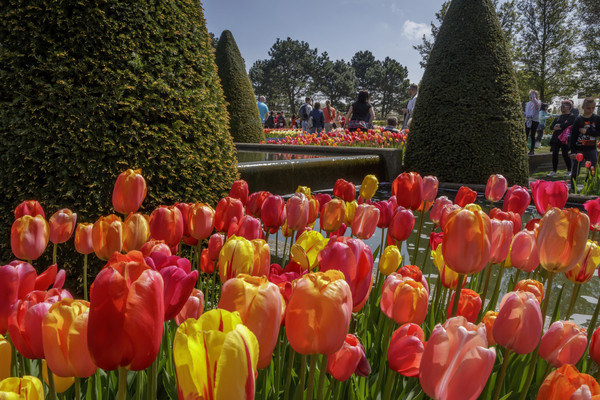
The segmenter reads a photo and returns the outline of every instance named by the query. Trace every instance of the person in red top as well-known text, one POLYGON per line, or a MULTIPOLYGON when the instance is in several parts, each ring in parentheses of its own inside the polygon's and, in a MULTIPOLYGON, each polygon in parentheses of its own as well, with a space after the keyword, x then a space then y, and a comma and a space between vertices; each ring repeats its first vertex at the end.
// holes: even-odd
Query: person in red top
POLYGON ((331 103, 328 99, 325 106, 322 111, 323 111, 325 124, 325 130, 326 132, 330 132, 332 130, 332 126, 335 121, 336 116, 336 112, 335 108, 331 107, 331 103))

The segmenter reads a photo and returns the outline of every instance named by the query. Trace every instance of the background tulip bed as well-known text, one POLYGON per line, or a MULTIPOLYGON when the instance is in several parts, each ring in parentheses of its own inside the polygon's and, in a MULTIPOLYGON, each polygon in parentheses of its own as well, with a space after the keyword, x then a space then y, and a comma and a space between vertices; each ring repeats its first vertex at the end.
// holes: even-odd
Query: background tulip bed
POLYGON ((591 280, 600 261, 600 248, 594 238, 600 223, 600 199, 585 203, 586 213, 564 208, 569 193, 564 182, 535 181, 530 187, 539 217, 522 224, 522 217, 532 198, 525 187, 509 187, 501 175, 491 175, 484 195, 490 206, 475 205, 477 193, 463 186, 453 200, 438 195, 438 179, 411 173, 400 174, 392 184, 392 197, 381 201, 372 200, 379 184, 373 175, 366 176, 359 190, 351 183, 338 179, 331 196, 302 187, 288 199, 263 191, 250 193, 245 181, 235 181, 229 194, 215 206, 183 203, 156 208, 148 217, 137 212, 146 195, 146 183, 139 171, 128 170, 118 177, 112 195, 116 214, 99 218, 95 223, 80 223, 72 210, 58 210, 47 221, 43 207, 35 200, 25 201, 16 208, 10 243, 17 260, 0 267, 0 334, 0 376, 0 398, 47 399, 286 399, 477 399, 588 399, 600 397, 600 386, 594 378, 600 361, 600 330, 595 330, 600 305, 595 308, 587 331, 570 320, 580 287, 591 280), (55 254, 58 245, 65 246, 74 234, 74 249, 82 255, 83 299, 76 299, 63 287, 75 278, 66 277, 55 254), (107 261, 87 289, 87 257, 91 255, 107 261), (32 266, 52 241, 54 264, 40 273, 32 266), (411 265, 405 265, 400 249, 417 228, 411 265), (563 273, 574 284, 556 293, 555 276, 563 273), (419 260, 419 242, 424 234, 430 238, 425 259, 419 260), (501 293, 502 276, 510 276, 508 293, 501 293), (432 232, 423 232, 426 217, 435 224, 432 232), (380 244, 374 250, 364 242, 374 237, 380 244), (568 300, 565 314, 560 300, 568 300), (501 210, 493 205, 504 198, 501 210))
POLYGON ((406 141, 408 130, 398 133, 384 131, 382 127, 377 127, 366 132, 358 131, 351 132, 341 128, 335 129, 330 132, 314 133, 303 132, 299 129, 265 129, 264 131, 267 138, 265 143, 270 144, 314 145, 325 146, 342 146, 365 147, 392 148, 403 148, 406 141))

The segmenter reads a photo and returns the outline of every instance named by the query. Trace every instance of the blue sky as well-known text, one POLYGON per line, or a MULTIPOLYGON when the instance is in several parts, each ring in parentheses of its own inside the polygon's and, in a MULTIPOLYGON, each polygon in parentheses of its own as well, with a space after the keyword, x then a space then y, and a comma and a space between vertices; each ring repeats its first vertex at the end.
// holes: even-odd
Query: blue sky
POLYGON ((311 48, 317 48, 319 52, 326 51, 332 60, 341 59, 348 61, 357 51, 370 50, 378 60, 388 56, 395 59, 408 68, 410 81, 417 82, 421 79, 423 72, 419 65, 420 55, 411 46, 420 43, 422 35, 430 32, 430 22, 435 18, 434 14, 441 8, 442 0, 417 0, 413 1, 399 0, 333 0, 327 1, 299 0, 203 0, 203 6, 208 30, 219 37, 223 30, 228 29, 232 32, 249 69, 256 60, 268 58, 268 51, 278 38, 290 38, 308 42, 311 48))

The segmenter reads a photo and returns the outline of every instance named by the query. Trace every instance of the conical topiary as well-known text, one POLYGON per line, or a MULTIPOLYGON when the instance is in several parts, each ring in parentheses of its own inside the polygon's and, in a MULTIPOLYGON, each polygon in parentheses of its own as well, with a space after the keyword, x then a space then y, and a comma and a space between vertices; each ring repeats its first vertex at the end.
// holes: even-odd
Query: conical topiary
POLYGON ((507 45, 493 6, 490 0, 453 0, 449 7, 430 55, 429 61, 422 80, 406 147, 405 168, 427 175, 436 175, 441 181, 460 183, 485 183, 490 174, 502 174, 513 184, 528 184, 528 162, 523 119, 517 95, 517 87, 507 45))
POLYGON ((265 140, 264 132, 261 123, 258 109, 251 83, 246 71, 244 61, 233 36, 229 29, 222 32, 215 53, 215 57, 225 97, 228 103, 227 108, 230 118, 230 133, 234 142, 245 143, 258 143, 265 140))
MULTIPOLYGON (((109 0, 71 1, 57 2, 45 0, 7 0, 0 5, 0 143, 2 150, 0 168, 2 195, 0 202, 0 260, 7 261, 11 259, 9 234, 15 206, 24 199, 38 199, 44 207, 48 217, 60 208, 67 207, 77 213, 79 222, 94 222, 99 216, 112 213, 111 193, 117 175, 128 168, 141 168, 148 185, 148 194, 142 210, 148 212, 158 205, 201 200, 215 205, 238 175, 233 144, 228 131, 228 118, 201 6, 198 1, 184 0, 178 2, 109 0)), ((75 253, 71 246, 59 246, 61 268, 66 260, 60 253, 75 253)))

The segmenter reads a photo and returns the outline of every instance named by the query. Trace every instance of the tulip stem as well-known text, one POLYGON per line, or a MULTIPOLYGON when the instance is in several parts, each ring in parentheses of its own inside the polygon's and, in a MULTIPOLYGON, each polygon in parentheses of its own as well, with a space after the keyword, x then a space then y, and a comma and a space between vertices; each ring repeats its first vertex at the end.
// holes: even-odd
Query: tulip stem
POLYGON ((587 332, 588 340, 588 346, 591 339, 591 337, 595 329, 598 317, 600 310, 600 302, 597 302, 597 304, 589 324, 587 332))
POLYGON ((118 389, 117 400, 126 400, 127 390, 127 369, 124 367, 119 367, 118 370, 118 389))
POLYGON ((305 398, 308 400, 314 399, 314 381, 316 370, 316 366, 318 358, 318 354, 312 354, 310 357, 309 373, 308 378, 306 395, 301 398, 305 398))
POLYGON ((551 294, 553 280, 555 273, 553 272, 549 272, 549 276, 548 276, 546 292, 545 294, 541 312, 542 312, 542 326, 546 325, 545 324, 546 316, 551 294))
POLYGON ((513 292, 518 282, 518 279, 520 275, 521 270, 519 269, 518 268, 515 275, 515 279, 513 287, 513 292))
POLYGON ((88 296, 87 275, 88 259, 88 254, 85 254, 84 257, 83 277, 83 283, 84 299, 85 301, 89 301, 88 296))
POLYGON ((11 349, 11 359, 10 372, 10 376, 15 377, 17 377, 19 372, 18 370, 17 357, 16 349, 9 334, 6 335, 6 340, 7 340, 11 349))
POLYGON ((511 354, 511 350, 507 348, 506 347, 505 351, 503 363, 499 374, 497 379, 495 383, 496 388, 494 393, 493 400, 498 400, 499 398, 502 387, 502 384, 504 380, 507 368, 509 363, 509 359, 511 354))
POLYGON ((416 240, 415 247, 413 253, 413 259, 411 260, 413 265, 417 265, 417 259, 420 240, 420 237, 423 224, 424 216, 424 211, 425 213, 424 207, 423 207, 420 212, 419 221, 419 225, 418 227, 416 240))
POLYGON ((339 397, 341 386, 342 386, 342 382, 337 380, 335 385, 336 385, 333 397, 334 400, 337 400, 339 397))
POLYGON ((308 357, 304 354, 301 355, 300 368, 300 383, 298 389, 300 392, 300 400, 304 399, 304 393, 306 381, 306 359, 308 357))
POLYGON ((80 400, 81 398, 81 391, 80 382, 80 378, 76 377, 75 378, 75 383, 74 381, 75 387, 75 398, 76 400, 80 400))
POLYGON ((393 371, 388 371, 388 376, 387 376, 384 388, 384 392, 382 398, 384 400, 390 400, 393 386, 394 386, 394 379, 396 375, 397 374, 393 371))
POLYGON ((574 308, 581 284, 574 283, 573 291, 569 306, 565 317, 565 320, 569 320, 570 317, 574 308))
POLYGON ((288 265, 291 261, 291 247, 293 246, 294 240, 295 232, 296 231, 292 230, 292 233, 290 237, 290 248, 289 248, 287 260, 288 260, 288 265))
POLYGON ((499 296, 499 292, 504 272, 505 268, 504 267, 504 261, 499 267, 500 269, 498 274, 494 292, 491 299, 490 298, 490 302, 488 305, 488 310, 495 310, 497 302, 499 296))
MULTIPOLYGON (((323 398, 323 388, 326 375, 327 366, 328 360, 328 355, 322 355, 318 385, 317 390, 317 400, 322 400, 323 398)), ((331 384, 328 386, 331 387, 331 384)), ((326 398, 329 399, 329 397, 326 398)))
POLYGON ((284 400, 288 400, 289 398, 289 390, 292 374, 293 365, 296 352, 292 349, 290 349, 290 355, 288 360, 288 364, 284 392, 284 400))
POLYGON ((379 393, 383 380, 383 376, 387 370, 385 367, 386 366, 388 346, 389 346, 390 338, 394 325, 394 321, 388 318, 386 321, 385 331, 382 342, 382 352, 380 356, 380 361, 378 373, 378 377, 376 382, 376 386, 375 393, 379 393))
MULTIPOLYGON (((46 364, 47 374, 48 375, 49 391, 50 399, 52 400, 57 400, 55 388, 54 375, 50 368, 48 364, 46 364)), ((42 362, 40 362, 40 366, 42 366, 42 362)))
POLYGON ((157 384, 158 362, 158 358, 159 357, 155 358, 150 367, 149 376, 148 399, 151 400, 155 400, 157 397, 157 384))
POLYGON ((52 253, 53 260, 52 264, 57 264, 57 244, 55 243, 53 243, 53 255, 52 253))
POLYGON ((285 267, 285 255, 287 247, 288 239, 289 238, 284 236, 285 238, 284 243, 284 247, 282 253, 281 259, 282 267, 285 267))
MULTIPOLYGON (((484 306, 485 306, 485 302, 488 289, 489 285, 489 282, 491 274, 492 265, 488 264, 486 267, 487 271, 486 272, 486 278, 485 278, 483 291, 481 295, 481 298, 484 306)), ((486 309, 482 306, 482 310, 486 309)))
POLYGON ((457 313, 458 309, 458 305, 460 301, 460 296, 463 284, 464 276, 463 274, 459 274, 458 278, 457 287, 455 295, 455 300, 453 303, 452 308, 451 317, 455 317, 457 313))

